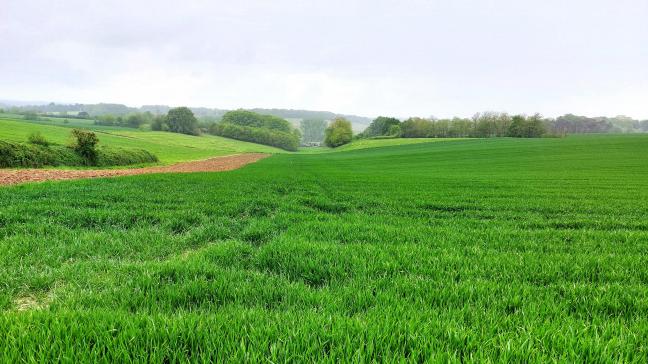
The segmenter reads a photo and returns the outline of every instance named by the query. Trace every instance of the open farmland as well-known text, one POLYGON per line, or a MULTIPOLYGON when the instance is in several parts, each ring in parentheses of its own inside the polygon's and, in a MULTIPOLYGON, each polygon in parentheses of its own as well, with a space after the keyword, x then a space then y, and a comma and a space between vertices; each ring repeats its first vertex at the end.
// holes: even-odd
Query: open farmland
MULTIPOLYGON (((74 122, 86 122, 77 126, 89 129, 96 133, 102 145, 118 148, 137 148, 146 150, 157 156, 161 163, 166 164, 195 160, 206 159, 211 157, 243 153, 280 153, 285 152, 280 149, 267 146, 210 135, 204 135, 199 137, 181 134, 164 132, 140 131, 135 129, 95 126, 84 120, 74 120, 74 122)), ((16 142, 26 142, 30 133, 39 132, 46 136, 48 140, 57 144, 66 145, 70 143, 70 133, 73 128, 64 126, 58 120, 52 121, 52 125, 47 125, 48 122, 34 122, 15 119, 6 119, 0 118, 0 140, 16 142)))
POLYGON ((236 171, 182 175, 165 174, 0 187, 0 361, 29 361, 194 361, 273 362, 325 360, 332 362, 402 361, 641 362, 648 361, 648 218, 648 136, 583 136, 560 139, 496 139, 444 141, 321 154, 278 154, 236 171))

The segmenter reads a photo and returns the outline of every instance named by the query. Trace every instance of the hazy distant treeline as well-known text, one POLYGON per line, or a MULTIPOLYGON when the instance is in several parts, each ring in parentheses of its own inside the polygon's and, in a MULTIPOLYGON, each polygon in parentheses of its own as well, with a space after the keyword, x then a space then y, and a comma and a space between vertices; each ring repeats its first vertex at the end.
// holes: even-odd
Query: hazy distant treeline
POLYGON ((414 117, 403 121, 389 117, 377 117, 357 138, 389 137, 424 138, 463 137, 476 137, 480 138, 495 137, 526 137, 563 136, 567 134, 590 133, 625 133, 648 132, 648 120, 640 121, 624 116, 610 117, 589 117, 570 114, 564 115, 557 118, 545 118, 538 114, 530 115, 510 115, 506 113, 492 112, 477 113, 471 118, 461 118, 443 119, 414 117))
MULTIPOLYGON (((79 112, 86 112, 92 117, 97 117, 107 115, 111 115, 115 118, 122 117, 137 113, 150 113, 154 115, 166 115, 172 107, 165 105, 145 105, 138 108, 130 107, 120 104, 103 103, 95 104, 63 104, 49 103, 51 104, 5 107, 6 110, 15 113, 31 112, 44 114, 61 113, 66 113, 73 116, 79 112)), ((370 118, 354 115, 344 115, 326 111, 297 110, 289 109, 266 109, 257 108, 248 110, 259 114, 270 115, 286 119, 290 119, 331 120, 337 117, 343 117, 360 127, 365 127, 371 122, 370 118)), ((200 107, 189 107, 197 118, 207 121, 217 121, 221 119, 223 115, 229 111, 224 109, 200 107)))

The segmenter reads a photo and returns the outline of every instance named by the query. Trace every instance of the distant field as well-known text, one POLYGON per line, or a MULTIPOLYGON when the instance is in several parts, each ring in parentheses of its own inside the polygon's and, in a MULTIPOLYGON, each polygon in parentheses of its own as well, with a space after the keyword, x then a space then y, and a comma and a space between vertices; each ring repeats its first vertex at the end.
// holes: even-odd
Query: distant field
MULTIPOLYGON (((63 145, 69 141, 70 129, 76 127, 89 129, 95 131, 103 144, 123 148, 142 148, 156 154, 162 163, 172 163, 190 160, 202 159, 214 156, 248 152, 279 153, 288 153, 277 148, 215 136, 207 135, 196 137, 165 132, 142 131, 130 128, 94 125, 94 121, 79 119, 68 119, 69 123, 64 123, 64 119, 58 118, 49 118, 38 121, 21 120, 16 117, 9 117, 0 115, 0 140, 23 142, 27 140, 28 135, 35 131, 39 131, 50 140, 63 145)), ((458 138, 433 139, 429 138, 400 138, 396 139, 370 139, 356 140, 349 144, 334 149, 325 147, 311 148, 300 148, 299 153, 314 154, 346 151, 389 146, 462 140, 458 138)))
MULTIPOLYGON (((113 128, 97 127, 87 121, 74 120, 84 125, 78 125, 94 130, 97 134, 102 144, 121 148, 141 148, 153 153, 165 164, 183 161, 203 159, 216 156, 249 152, 276 153, 285 153, 285 151, 272 147, 209 135, 205 135, 198 137, 166 132, 160 132, 142 131, 124 128, 113 128)), ((28 122, 20 120, 0 119, 0 140, 22 142, 26 141, 29 135, 36 131, 41 132, 48 140, 60 144, 65 144, 69 142, 71 128, 68 125, 64 126, 57 120, 54 126, 49 125, 45 122, 28 122)))
POLYGON ((0 189, 0 362, 50 362, 67 358, 79 362, 175 362, 188 361, 273 362, 584 362, 648 362, 648 135, 606 136, 541 139, 476 139, 371 148, 320 154, 281 153, 233 172, 180 175, 158 175, 26 185, 0 189))
POLYGON ((366 139, 356 140, 348 144, 336 148, 320 147, 304 147, 299 150, 303 153, 314 154, 332 152, 337 152, 380 147, 415 144, 423 143, 442 142, 461 140, 465 140, 465 138, 395 138, 393 139, 366 139))

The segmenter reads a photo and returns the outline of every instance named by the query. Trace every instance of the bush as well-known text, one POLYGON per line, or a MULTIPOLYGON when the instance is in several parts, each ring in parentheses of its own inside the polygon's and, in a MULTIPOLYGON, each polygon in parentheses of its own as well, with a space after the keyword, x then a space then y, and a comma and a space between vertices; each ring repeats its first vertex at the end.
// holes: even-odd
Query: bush
POLYGON ((72 135, 75 140, 73 143, 72 148, 81 156, 87 160, 89 164, 96 164, 97 158, 97 151, 96 147, 99 142, 98 138, 94 132, 79 129, 75 129, 72 131, 72 135))
POLYGON ((325 144, 330 147, 334 148, 351 142, 353 136, 351 124, 350 122, 343 118, 337 118, 333 120, 325 132, 325 144))
POLYGON ((210 131, 213 134, 229 138, 257 143, 276 147, 290 151, 296 151, 299 145, 299 136, 295 134, 268 129, 255 127, 243 126, 225 122, 221 122, 221 123, 213 125, 210 131))
POLYGON ((96 165, 99 166, 120 166, 137 164, 154 163, 159 161, 157 157, 148 151, 140 149, 125 149, 101 147, 103 148, 98 149, 96 165))
POLYGON ((28 136, 28 142, 32 144, 44 146, 49 146, 50 142, 39 132, 34 132, 28 136))
POLYGON ((23 114, 23 118, 24 120, 39 121, 40 119, 39 115, 35 112, 26 112, 23 114))

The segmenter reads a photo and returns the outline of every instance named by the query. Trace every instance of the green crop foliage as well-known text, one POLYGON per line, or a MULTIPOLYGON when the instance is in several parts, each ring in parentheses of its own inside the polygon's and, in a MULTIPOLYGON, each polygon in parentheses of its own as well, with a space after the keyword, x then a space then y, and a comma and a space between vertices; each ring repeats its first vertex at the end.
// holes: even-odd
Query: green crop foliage
POLYGON ((648 139, 647 135, 591 136, 552 139, 481 139, 426 143, 307 155, 281 153, 233 172, 176 175, 166 174, 32 184, 0 188, 0 362, 99 362, 313 362, 648 362, 648 139))

